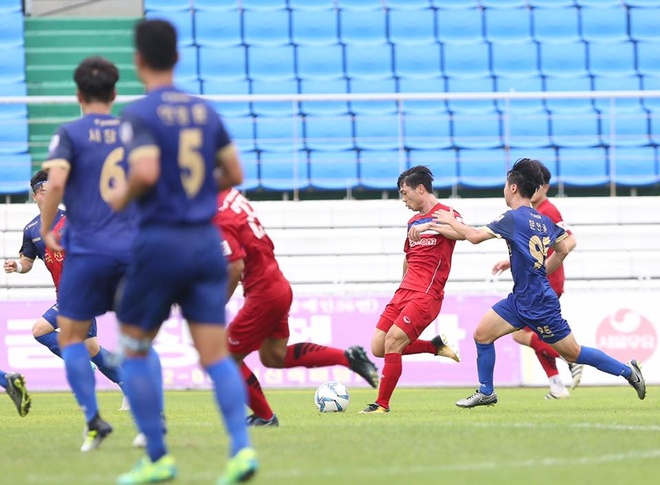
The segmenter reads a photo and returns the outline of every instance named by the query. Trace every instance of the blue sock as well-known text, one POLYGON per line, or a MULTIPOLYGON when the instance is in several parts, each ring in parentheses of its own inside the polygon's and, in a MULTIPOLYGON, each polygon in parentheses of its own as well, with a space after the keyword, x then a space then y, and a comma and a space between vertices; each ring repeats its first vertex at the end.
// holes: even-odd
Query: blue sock
POLYGON ((155 462, 168 453, 165 443, 161 415, 158 405, 160 399, 159 394, 159 385, 151 378, 150 357, 126 357, 123 362, 121 372, 125 392, 129 399, 133 416, 139 430, 145 435, 147 443, 147 453, 152 462, 155 462))
POLYGON ((0 370, 0 386, 1 386, 6 389, 8 382, 5 374, 7 372, 0 370))
POLYGON ((78 403, 82 408, 88 423, 95 417, 98 412, 98 406, 95 391, 95 379, 94 372, 89 363, 90 356, 84 342, 74 344, 70 345, 62 350, 62 357, 65 363, 67 379, 78 403))
POLYGON ((206 369, 214 385, 215 397, 223 417, 227 431, 231 438, 230 456, 234 456, 240 449, 251 446, 245 419, 245 412, 247 397, 245 386, 234 361, 230 356, 212 364, 206 369))
POLYGON ((488 395, 492 394, 494 390, 493 383, 493 379, 496 356, 494 344, 481 344, 475 342, 477 349, 477 360, 478 376, 480 384, 480 390, 483 394, 488 395))
POLYGON ((147 359, 150 375, 152 380, 158 389, 158 409, 162 415, 164 412, 164 396, 162 376, 162 369, 160 359, 158 354, 152 346, 151 346, 147 359))
POLYGON ((90 359, 98 368, 100 372, 104 375, 111 381, 119 385, 121 380, 118 369, 114 366, 108 364, 109 360, 110 352, 105 349, 101 347, 99 352, 95 356, 90 359))
POLYGON ((58 341, 58 333, 54 331, 49 333, 36 337, 35 338, 39 343, 47 347, 52 353, 61 358, 62 357, 61 352, 58 341))
POLYGON ((631 375, 631 369, 625 364, 615 359, 598 349, 582 346, 576 362, 579 364, 587 364, 609 374, 617 376, 622 376, 628 379, 631 375))

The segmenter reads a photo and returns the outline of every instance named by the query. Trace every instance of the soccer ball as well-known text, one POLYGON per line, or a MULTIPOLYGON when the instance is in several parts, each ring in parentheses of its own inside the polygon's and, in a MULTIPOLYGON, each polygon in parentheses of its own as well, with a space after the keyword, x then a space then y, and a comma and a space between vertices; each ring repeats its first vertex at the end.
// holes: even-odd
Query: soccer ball
POLYGON ((342 384, 336 381, 329 381, 318 387, 315 393, 314 399, 317 409, 321 412, 343 412, 348 408, 350 399, 349 392, 347 388, 342 384))

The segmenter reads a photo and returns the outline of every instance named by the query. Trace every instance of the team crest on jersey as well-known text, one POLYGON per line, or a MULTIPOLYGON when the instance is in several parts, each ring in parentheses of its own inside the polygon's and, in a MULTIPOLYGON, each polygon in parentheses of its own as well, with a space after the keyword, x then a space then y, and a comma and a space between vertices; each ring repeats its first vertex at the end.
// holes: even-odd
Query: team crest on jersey
POLYGON ((129 144, 133 139, 133 129, 131 123, 126 121, 120 125, 119 132, 120 138, 123 144, 129 144))
POLYGON ((58 134, 54 134, 56 135, 53 135, 50 141, 48 148, 49 155, 52 154, 59 145, 60 141, 60 135, 58 134))

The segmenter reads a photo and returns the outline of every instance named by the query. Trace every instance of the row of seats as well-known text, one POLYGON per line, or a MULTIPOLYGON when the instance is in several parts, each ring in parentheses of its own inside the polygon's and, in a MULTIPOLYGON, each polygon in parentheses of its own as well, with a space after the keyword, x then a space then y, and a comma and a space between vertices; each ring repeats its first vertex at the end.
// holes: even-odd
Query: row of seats
POLYGON ((660 36, 657 26, 660 19, 660 8, 628 8, 619 7, 517 9, 421 10, 336 10, 331 8, 323 10, 229 10, 217 15, 201 10, 193 11, 148 10, 146 17, 165 17, 177 26, 179 45, 228 46, 241 44, 270 46, 289 44, 305 45, 356 44, 376 44, 386 42, 397 44, 412 44, 432 42, 451 43, 474 43, 486 41, 496 43, 525 42, 572 42, 582 40, 590 42, 605 42, 657 40, 660 36))
POLYGON ((447 188, 455 186, 474 188, 494 188, 502 186, 508 168, 517 158, 530 157, 542 160, 550 169, 553 174, 553 184, 559 183, 576 186, 604 186, 612 181, 621 186, 640 186, 657 184, 660 180, 660 171, 656 149, 652 147, 612 147, 608 148, 584 148, 503 149, 422 150, 312 151, 304 150, 281 152, 242 152, 241 159, 246 177, 242 189, 251 190, 259 188, 267 190, 322 189, 346 190, 352 188, 395 190, 398 175, 410 166, 423 165, 429 166, 434 174, 434 187, 447 188))

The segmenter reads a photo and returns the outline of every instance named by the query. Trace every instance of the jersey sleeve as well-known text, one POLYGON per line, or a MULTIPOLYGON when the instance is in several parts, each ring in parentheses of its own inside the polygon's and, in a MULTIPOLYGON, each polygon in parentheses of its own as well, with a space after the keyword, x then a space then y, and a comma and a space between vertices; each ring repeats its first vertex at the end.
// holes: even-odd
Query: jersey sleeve
POLYGON ((129 111, 122 112, 121 124, 119 130, 121 140, 124 146, 126 153, 126 158, 129 164, 140 157, 147 156, 151 156, 160 157, 160 150, 158 144, 153 134, 147 125, 140 118, 129 111))
POLYGON ((57 166, 67 168, 69 168, 74 158, 74 146, 66 130, 61 125, 51 139, 49 146, 48 158, 43 164, 43 168, 46 169, 57 166))
POLYGON ((551 236, 552 243, 554 246, 554 243, 559 242, 569 236, 569 234, 564 228, 557 224, 552 223, 551 236))
POLYGON ((501 215, 495 220, 485 226, 486 230, 498 238, 511 239, 513 235, 514 221, 513 211, 508 211, 501 215))
MULTIPOLYGON (((238 228, 235 224, 227 223, 220 223, 219 225, 223 240, 222 244, 223 254, 228 262, 232 262, 246 258, 246 253, 244 248, 240 241, 239 232, 238 228)), ((222 217, 219 213, 219 218, 222 217)))
POLYGON ((36 246, 27 232, 24 229, 23 236, 23 241, 20 249, 19 254, 24 256, 32 260, 36 259, 38 255, 37 247, 36 246))

